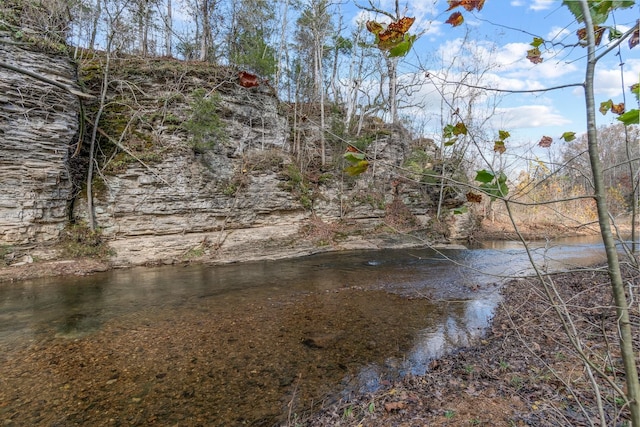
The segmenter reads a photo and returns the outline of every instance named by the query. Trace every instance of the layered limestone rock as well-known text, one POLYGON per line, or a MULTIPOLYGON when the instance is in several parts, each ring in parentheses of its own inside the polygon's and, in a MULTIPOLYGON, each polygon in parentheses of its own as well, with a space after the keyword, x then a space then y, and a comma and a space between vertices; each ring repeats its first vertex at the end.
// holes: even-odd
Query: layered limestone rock
MULTIPOLYGON (((23 74, 0 66, 0 244, 44 242, 56 239, 67 221, 69 204, 75 193, 69 171, 70 149, 77 143, 79 126, 79 99, 67 91, 23 74)), ((0 61, 63 83, 75 87, 76 68, 67 57, 34 51, 12 41, 8 35, 0 33, 0 61)))
MULTIPOLYGON (((195 233, 290 223, 304 216, 303 210, 293 194, 280 186, 282 179, 279 175, 286 157, 286 146, 288 138, 288 122, 278 111, 278 103, 268 87, 247 89, 238 85, 234 74, 229 73, 216 76, 211 67, 201 64, 185 65, 183 74, 175 73, 175 63, 150 61, 147 68, 136 66, 135 77, 130 70, 127 78, 136 81, 136 91, 143 96, 129 96, 127 88, 110 93, 110 99, 128 103, 128 115, 140 117, 138 127, 124 137, 113 133, 118 113, 106 118, 101 126, 113 125, 113 129, 104 129, 115 139, 119 139, 135 158, 119 149, 101 159, 104 171, 96 180, 95 218, 104 235, 111 238, 195 233), (195 149, 183 125, 192 118, 196 91, 219 95, 217 111, 210 113, 220 116, 222 132, 204 137, 207 149, 195 149)), ((86 203, 80 199, 75 211, 76 217, 86 217, 86 203)))
MULTIPOLYGON (((366 234, 390 216, 389 206, 404 207, 425 224, 429 221, 430 195, 403 178, 402 166, 412 148, 410 135, 400 127, 380 125, 366 148, 372 166, 366 174, 356 178, 345 175, 339 163, 345 145, 335 144, 326 153, 332 168, 312 166, 303 174, 290 152, 291 137, 286 105, 281 104, 268 84, 250 88, 242 87, 233 71, 205 64, 153 59, 112 59, 109 90, 104 110, 98 124, 97 169, 93 179, 95 224, 114 250, 113 264, 122 265, 198 260, 227 262, 302 255, 329 249, 311 240, 304 230, 312 221, 341 221, 357 232, 333 246, 348 249, 414 245, 426 242, 422 238, 399 240, 366 234), (199 107, 216 118, 207 125, 216 131, 201 133, 197 145, 189 125, 199 107), (198 100, 213 100, 215 107, 198 105, 198 100)), ((54 240, 69 219, 85 221, 89 218, 82 176, 76 177, 79 165, 88 165, 88 131, 79 154, 71 166, 70 149, 75 150, 79 126, 79 104, 76 96, 0 67, 0 131, 2 138, 0 165, 0 221, 3 243, 30 243, 54 240)), ((24 68, 52 78, 74 80, 75 67, 64 58, 28 51, 19 46, 0 43, 0 54, 24 68)), ((94 121, 105 59, 96 57, 83 61, 81 77, 84 89, 97 96, 93 102, 85 102, 89 129, 94 121)), ((317 129, 309 122, 306 129, 298 129, 310 163, 317 152, 317 129)))

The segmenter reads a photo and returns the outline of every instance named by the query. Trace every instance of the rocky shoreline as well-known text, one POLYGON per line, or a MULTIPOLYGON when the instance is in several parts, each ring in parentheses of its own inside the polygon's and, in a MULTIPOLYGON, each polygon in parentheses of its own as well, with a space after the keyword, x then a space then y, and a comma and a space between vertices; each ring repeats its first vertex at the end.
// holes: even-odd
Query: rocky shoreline
MULTIPOLYGON (((425 376, 409 376, 397 383, 388 383, 374 393, 352 397, 330 405, 298 425, 318 427, 354 426, 388 427, 407 426, 524 426, 549 427, 562 425, 581 426, 598 424, 598 400, 577 350, 570 343, 544 294, 540 281, 532 278, 511 281, 502 288, 503 300, 494 314, 488 335, 474 345, 432 362, 425 376)), ((606 268, 602 267, 550 276, 563 299, 571 302, 570 312, 581 339, 588 344, 587 354, 595 360, 613 360, 606 368, 610 379, 624 389, 624 375, 617 350, 617 331, 616 320, 606 268)), ((624 400, 606 385, 608 380, 597 376, 607 425, 628 425, 629 414, 624 405, 624 400)), ((640 351, 640 310, 636 303, 631 314, 636 329, 634 333, 636 352, 640 351)), ((638 269, 626 268, 624 274, 629 286, 637 291, 640 281, 638 269)))
POLYGON ((110 259, 84 258, 62 259, 42 259, 51 256, 51 250, 43 248, 29 251, 32 255, 21 255, 21 261, 0 268, 0 283, 54 276, 75 275, 85 275, 117 268, 126 268, 136 266, 181 265, 196 263, 215 265, 264 260, 271 260, 302 257, 320 253, 336 251, 414 248, 427 246, 439 248, 462 248, 462 244, 454 242, 429 243, 413 234, 383 233, 347 237, 340 241, 322 245, 315 244, 313 239, 305 239, 293 234, 269 238, 257 239, 257 230, 237 230, 234 235, 235 241, 228 237, 224 247, 217 250, 212 247, 210 235, 202 234, 185 237, 180 235, 181 245, 176 245, 171 236, 142 237, 138 239, 124 239, 110 242, 110 246, 115 248, 117 255, 110 259), (167 247, 161 243, 168 240, 167 247), (192 248, 203 248, 199 252, 192 248), (253 234, 250 238, 244 234, 253 234))

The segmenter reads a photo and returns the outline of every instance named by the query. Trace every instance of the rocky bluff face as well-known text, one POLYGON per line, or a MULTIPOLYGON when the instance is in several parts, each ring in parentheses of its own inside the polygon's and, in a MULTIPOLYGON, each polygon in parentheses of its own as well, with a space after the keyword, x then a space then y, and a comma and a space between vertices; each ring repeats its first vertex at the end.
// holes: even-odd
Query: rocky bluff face
MULTIPOLYGON (((72 182, 69 166, 69 160, 79 135, 79 116, 80 106, 78 97, 61 88, 43 82, 24 74, 0 66, 0 244, 13 244, 43 242, 57 239, 60 230, 67 221, 70 203, 77 191, 72 182)), ((76 86, 76 67, 68 58, 34 51, 15 43, 0 43, 0 55, 1 61, 63 83, 71 87, 76 86)), ((0 35, 6 42, 11 39, 5 35, 0 35)))
MULTIPOLYGON (((138 264, 227 255, 232 260, 250 259, 252 254, 261 252, 274 256, 293 250, 300 253, 300 243, 315 245, 301 231, 315 221, 330 223, 339 220, 361 230, 378 227, 398 200, 416 220, 417 228, 429 220, 430 195, 409 183, 397 184, 398 169, 412 150, 410 136, 404 129, 372 121, 371 126, 376 128, 365 149, 376 164, 365 175, 355 178, 344 176, 339 160, 345 149, 336 143, 327 145, 328 166, 318 167, 319 134, 317 122, 296 110, 300 107, 281 104, 267 82, 249 88, 239 84, 237 72, 207 64, 155 59, 111 59, 109 88, 99 123, 93 190, 94 217, 99 230, 115 251, 115 264, 138 264)), ((55 241, 69 220, 82 221, 88 218, 85 181, 90 129, 99 106, 97 98, 83 101, 86 124, 81 147, 76 146, 80 137, 81 107, 77 96, 23 74, 0 68, 0 133, 3 138, 0 148, 0 223, 4 245, 55 241)), ((32 51, 15 44, 0 44, 0 54, 22 68, 76 85, 76 65, 65 57, 32 51)), ((87 92, 98 96, 104 74, 104 57, 79 61, 79 79, 87 92)))

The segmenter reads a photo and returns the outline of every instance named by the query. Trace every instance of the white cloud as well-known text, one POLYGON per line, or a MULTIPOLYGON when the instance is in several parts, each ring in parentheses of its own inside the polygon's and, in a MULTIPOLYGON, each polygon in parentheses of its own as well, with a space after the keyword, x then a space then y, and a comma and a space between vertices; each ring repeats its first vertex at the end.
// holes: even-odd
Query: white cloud
MULTIPOLYGON (((612 67, 607 69, 596 69, 594 87, 595 94, 610 98, 621 97, 623 89, 623 81, 621 77, 621 71, 619 67, 612 67)), ((640 60, 636 59, 629 59, 625 61, 624 70, 624 91, 629 92, 629 86, 638 82, 638 76, 640 76, 640 60)), ((616 101, 621 102, 622 98, 616 101)))
POLYGON ((563 38, 572 33, 565 27, 563 27, 555 26, 551 28, 547 34, 546 39, 551 41, 555 41, 563 39, 563 38))
POLYGON ((523 6, 525 3, 521 0, 512 0, 510 4, 515 7, 523 6))
POLYGON ((546 10, 552 7, 553 4, 558 2, 555 0, 534 0, 530 6, 529 5, 529 9, 536 11, 546 10))
POLYGON ((418 17, 425 17, 429 15, 433 16, 437 15, 439 11, 437 7, 436 2, 429 2, 422 0, 417 0, 419 1, 414 1, 410 3, 409 9, 409 13, 414 13, 418 17))
MULTIPOLYGON (((575 72, 578 68, 576 64, 559 63, 553 60, 546 60, 539 64, 533 64, 526 58, 528 49, 531 49, 531 45, 524 43, 508 43, 508 44, 498 47, 495 56, 496 63, 500 68, 501 72, 505 73, 508 77, 525 81, 539 81, 544 80, 555 81, 560 78, 575 72)), ((543 53, 543 57, 548 56, 543 53)))
POLYGON ((571 123, 571 120, 556 112, 552 107, 544 105, 526 105, 510 108, 498 108, 494 120, 495 124, 499 127, 505 127, 509 129, 538 128, 565 125, 571 123))
POLYGON ((545 85, 541 82, 537 80, 529 78, 504 76, 499 74, 485 74, 485 80, 489 87, 507 91, 512 91, 535 90, 544 89, 545 85))

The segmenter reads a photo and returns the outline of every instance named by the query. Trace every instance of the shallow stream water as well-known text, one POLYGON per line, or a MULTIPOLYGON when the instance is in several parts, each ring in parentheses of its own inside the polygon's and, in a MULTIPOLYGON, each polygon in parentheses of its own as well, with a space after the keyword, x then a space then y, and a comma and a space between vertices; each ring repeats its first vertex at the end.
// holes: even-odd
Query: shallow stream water
MULTIPOLYGON (((411 249, 330 253, 290 260, 215 266, 140 268, 112 271, 85 277, 53 278, 0 285, 0 420, 9 425, 259 425, 275 425, 320 408, 323 403, 376 389, 382 382, 425 372, 431 360, 467 344, 482 335, 499 300, 499 286, 505 278, 532 273, 521 243, 497 242, 466 250, 411 249)), ((545 268, 558 270, 605 261, 602 246, 590 238, 533 244, 533 257, 545 268)))

